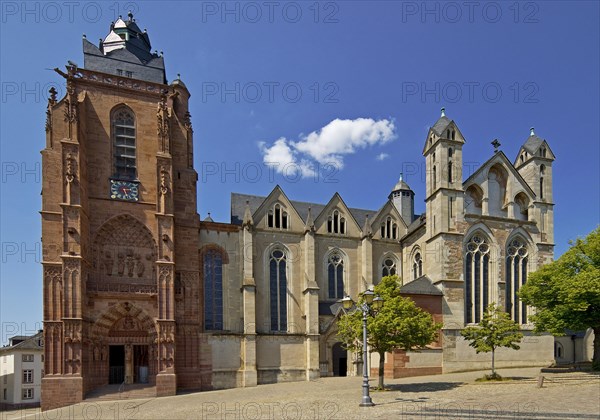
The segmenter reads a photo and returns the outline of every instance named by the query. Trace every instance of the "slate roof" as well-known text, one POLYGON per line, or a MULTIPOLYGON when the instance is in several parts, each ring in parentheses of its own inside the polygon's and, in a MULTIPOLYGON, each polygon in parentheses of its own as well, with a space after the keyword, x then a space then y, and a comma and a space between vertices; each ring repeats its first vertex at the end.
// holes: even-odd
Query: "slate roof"
POLYGON ((98 47, 84 38, 83 42, 84 64, 85 69, 114 75, 127 76, 127 72, 132 72, 131 78, 157 83, 166 84, 166 77, 164 59, 161 55, 151 52, 151 44, 147 33, 141 31, 131 14, 129 20, 124 21, 120 18, 111 27, 108 34, 98 47), (123 40, 119 34, 128 34, 128 40, 123 40))
POLYGON ((44 348, 38 344, 39 340, 43 339, 43 332, 39 331, 37 334, 30 336, 17 336, 11 337, 11 341, 23 340, 16 344, 11 346, 7 346, 0 348, 0 353, 7 353, 13 350, 41 350, 44 348))
POLYGON ((528 138, 523 145, 523 147, 526 151, 532 155, 534 155, 540 146, 544 141, 543 139, 534 134, 534 135, 529 136, 528 138))
POLYGON ((400 288, 400 292, 403 294, 433 295, 438 296, 443 296, 443 292, 439 290, 427 276, 422 276, 404 285, 400 288))
POLYGON ((451 122, 451 120, 445 116, 441 116, 437 121, 432 128, 432 130, 437 134, 435 135, 441 136, 443 132, 446 128, 451 122))
POLYGON ((405 190, 410 190, 412 191, 410 187, 401 177, 394 187, 392 191, 405 190))
MULTIPOLYGON (((257 210, 267 197, 263 196, 249 195, 245 194, 231 193, 231 223, 237 225, 242 225, 244 213, 247 200, 252 214, 257 210)), ((314 203, 289 200, 306 224, 309 206, 311 209, 311 213, 314 220, 322 211, 327 205, 314 203)), ((351 214, 356 220, 359 226, 363 226, 366 218, 370 216, 371 221, 378 210, 367 210, 363 209, 349 208, 351 214)))

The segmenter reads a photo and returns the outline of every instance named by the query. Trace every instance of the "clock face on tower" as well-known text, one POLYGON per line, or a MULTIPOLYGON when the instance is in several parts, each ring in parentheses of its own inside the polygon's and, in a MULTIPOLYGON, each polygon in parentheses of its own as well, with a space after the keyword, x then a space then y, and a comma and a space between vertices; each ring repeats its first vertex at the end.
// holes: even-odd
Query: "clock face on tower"
POLYGON ((137 202, 139 199, 139 186, 137 182, 129 181, 115 180, 111 180, 110 194, 112 199, 116 199, 128 201, 132 201, 137 202))

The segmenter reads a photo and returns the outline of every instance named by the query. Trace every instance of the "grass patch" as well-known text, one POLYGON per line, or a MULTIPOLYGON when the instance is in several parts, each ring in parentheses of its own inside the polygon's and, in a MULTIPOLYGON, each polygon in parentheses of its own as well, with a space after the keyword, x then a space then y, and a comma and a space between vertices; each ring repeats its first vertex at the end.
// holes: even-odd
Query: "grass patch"
POLYGON ((487 374, 480 378, 476 378, 476 382, 493 382, 508 381, 512 379, 510 378, 504 378, 500 375, 496 373, 492 373, 494 374, 487 374))

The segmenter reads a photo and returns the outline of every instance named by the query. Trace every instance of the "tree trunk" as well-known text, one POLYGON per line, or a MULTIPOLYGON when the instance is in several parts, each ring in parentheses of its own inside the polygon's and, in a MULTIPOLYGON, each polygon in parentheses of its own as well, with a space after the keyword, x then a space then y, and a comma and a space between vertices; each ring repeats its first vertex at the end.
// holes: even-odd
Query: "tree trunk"
POLYGON ((385 352, 379 352, 379 361, 378 382, 378 388, 380 389, 384 389, 384 370, 385 356, 385 352))
POLYGON ((492 349, 492 377, 495 377, 495 349, 492 349))
POLYGON ((593 327, 594 336, 593 349, 592 365, 594 370, 600 370, 600 326, 596 326, 598 327, 593 327))

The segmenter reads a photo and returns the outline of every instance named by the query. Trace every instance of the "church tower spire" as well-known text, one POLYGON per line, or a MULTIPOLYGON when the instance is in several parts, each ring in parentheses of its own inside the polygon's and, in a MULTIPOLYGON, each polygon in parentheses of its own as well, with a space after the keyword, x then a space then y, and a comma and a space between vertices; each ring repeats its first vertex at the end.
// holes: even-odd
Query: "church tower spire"
POLYGON ((116 21, 111 23, 108 34, 96 46, 83 38, 84 69, 130 78, 166 84, 166 77, 164 61, 162 54, 152 53, 150 40, 146 30, 141 30, 137 24, 132 12, 129 12, 127 19, 123 19, 121 15, 116 21))
POLYGON ((411 224, 414 218, 414 192, 403 179, 403 173, 400 173, 399 181, 396 184, 388 197, 393 203, 403 219, 407 226, 411 224))

